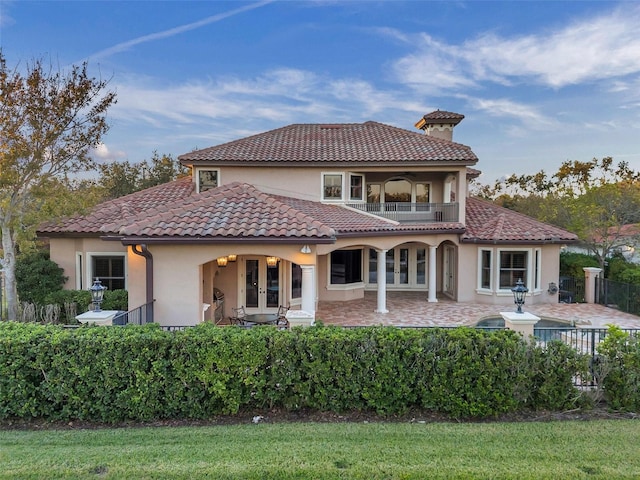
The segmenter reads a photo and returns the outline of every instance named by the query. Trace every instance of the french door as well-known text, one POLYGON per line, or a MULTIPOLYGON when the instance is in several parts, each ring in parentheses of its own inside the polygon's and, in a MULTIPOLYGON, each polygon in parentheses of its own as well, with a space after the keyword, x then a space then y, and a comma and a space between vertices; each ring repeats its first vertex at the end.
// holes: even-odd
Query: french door
MULTIPOLYGON (((396 288, 400 290, 407 289, 424 289, 426 285, 426 252, 425 248, 416 246, 400 246, 387 251, 385 260, 386 266, 386 283, 389 288, 396 288)), ((369 249, 368 268, 368 284, 377 284, 377 266, 378 256, 376 249, 369 249)))
POLYGON ((248 313, 276 313, 280 304, 281 291, 280 268, 280 261, 273 267, 267 266, 265 257, 246 257, 244 264, 244 280, 241 285, 243 304, 248 313))

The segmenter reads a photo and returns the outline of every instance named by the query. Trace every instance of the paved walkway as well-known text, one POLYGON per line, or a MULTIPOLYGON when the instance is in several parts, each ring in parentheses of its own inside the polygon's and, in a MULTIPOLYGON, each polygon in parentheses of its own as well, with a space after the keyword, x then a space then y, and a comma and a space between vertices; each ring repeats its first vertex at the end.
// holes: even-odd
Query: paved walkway
MULTIPOLYGON (((486 305, 471 303, 459 303, 441 299, 436 303, 428 303, 424 293, 412 292, 387 292, 387 314, 375 313, 377 303, 376 292, 365 292, 365 298, 346 302, 319 302, 316 318, 327 325, 360 326, 383 325, 408 326, 471 326, 481 319, 491 317, 499 317, 501 311, 515 311, 515 305, 486 305)), ((625 328, 640 328, 640 317, 599 305, 589 304, 556 304, 525 305, 524 310, 545 319, 563 320, 587 327, 604 327, 608 324, 615 324, 625 328)))

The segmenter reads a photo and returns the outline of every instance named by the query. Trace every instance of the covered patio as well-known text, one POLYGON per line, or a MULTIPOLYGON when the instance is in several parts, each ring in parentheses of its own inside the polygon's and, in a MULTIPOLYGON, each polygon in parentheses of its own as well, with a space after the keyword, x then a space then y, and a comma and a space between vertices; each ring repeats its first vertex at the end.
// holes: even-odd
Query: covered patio
MULTIPOLYGON (((367 291, 362 299, 340 302, 319 302, 315 319, 327 325, 358 326, 384 325, 421 327, 444 326, 471 326, 483 318, 498 317, 501 311, 515 311, 515 305, 491 305, 472 303, 456 302, 441 298, 435 303, 428 303, 424 292, 387 292, 387 307, 389 313, 375 313, 377 302, 376 292, 367 291)), ((604 327, 608 324, 615 324, 624 328, 640 328, 640 317, 622 312, 615 309, 596 304, 571 304, 558 303, 550 304, 525 305, 524 310, 542 318, 562 320, 584 326, 604 327)))

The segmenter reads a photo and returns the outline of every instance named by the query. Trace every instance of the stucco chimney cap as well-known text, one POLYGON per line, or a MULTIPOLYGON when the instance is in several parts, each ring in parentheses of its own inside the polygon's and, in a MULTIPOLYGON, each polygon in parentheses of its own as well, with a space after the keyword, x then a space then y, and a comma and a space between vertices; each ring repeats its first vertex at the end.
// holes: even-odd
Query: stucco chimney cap
POLYGON ((424 127, 428 125, 439 124, 445 124, 456 125, 462 121, 465 117, 464 115, 452 112, 444 111, 440 110, 436 110, 423 116, 415 125, 417 129, 424 129, 424 127))

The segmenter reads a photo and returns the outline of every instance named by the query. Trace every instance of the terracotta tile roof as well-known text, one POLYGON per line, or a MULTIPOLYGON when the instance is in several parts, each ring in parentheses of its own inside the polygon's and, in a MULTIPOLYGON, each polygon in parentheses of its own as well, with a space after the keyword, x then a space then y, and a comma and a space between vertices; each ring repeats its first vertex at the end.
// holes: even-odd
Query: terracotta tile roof
POLYGON ((461 233, 461 242, 494 243, 545 243, 554 242, 569 243, 578 239, 574 234, 485 201, 473 198, 467 198, 466 232, 461 223, 398 223, 343 207, 289 197, 265 194, 249 184, 233 183, 198 194, 193 193, 193 184, 190 179, 182 179, 100 204, 89 214, 66 219, 58 224, 49 223, 38 228, 39 235, 68 235, 72 236, 107 235, 125 237, 133 241, 138 237, 168 241, 222 241, 234 239, 273 240, 300 239, 330 242, 341 236, 393 235, 399 233, 425 234, 446 232, 461 233))
POLYGON ((189 176, 175 181, 153 187, 100 204, 87 214, 70 217, 58 222, 49 222, 41 224, 38 228, 38 232, 42 234, 75 233, 97 234, 104 232, 103 226, 119 220, 125 219, 140 213, 151 210, 165 204, 183 200, 194 193, 194 183, 189 176))
POLYGON ((103 232, 115 232, 119 235, 127 237, 212 239, 269 238, 273 239, 294 238, 333 239, 335 234, 334 230, 321 222, 262 192, 250 185, 236 182, 206 191, 198 195, 194 195, 177 202, 168 203, 135 216, 117 221, 104 227, 103 232))
POLYGON ((445 111, 437 110, 423 116, 423 118, 427 124, 440 123, 444 122, 457 124, 465 118, 465 116, 461 114, 445 111))
POLYGON ((370 121, 360 124, 295 124, 216 146, 181 155, 179 159, 183 164, 252 165, 260 165, 268 162, 270 166, 310 165, 325 166, 339 166, 356 165, 360 167, 387 165, 402 165, 455 164, 474 165, 478 159, 468 146, 383 124, 370 121))
POLYGON ((577 236, 565 230, 536 220, 530 217, 477 198, 467 198, 466 205, 466 232, 461 235, 461 242, 473 243, 572 243, 577 241, 577 236))

